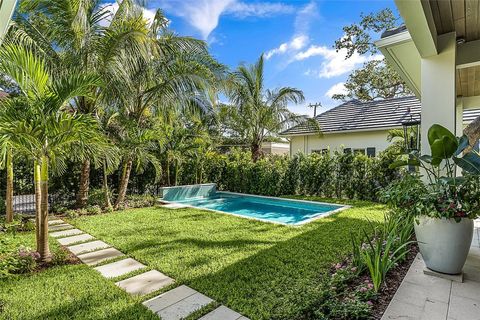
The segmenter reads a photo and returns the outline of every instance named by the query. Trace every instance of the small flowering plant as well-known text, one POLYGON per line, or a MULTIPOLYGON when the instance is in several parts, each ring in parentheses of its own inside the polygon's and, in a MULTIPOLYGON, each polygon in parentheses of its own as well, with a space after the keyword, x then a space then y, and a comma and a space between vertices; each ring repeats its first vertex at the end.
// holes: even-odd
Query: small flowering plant
MULTIPOLYGON (((423 215, 435 218, 442 218, 453 219, 458 222, 463 218, 476 219, 480 213, 480 155, 471 147, 467 136, 456 137, 447 129, 437 124, 429 128, 428 139, 432 155, 420 155, 417 150, 403 155, 389 167, 393 168, 406 165, 419 167, 428 180, 427 186, 415 188, 417 192, 413 206, 413 214, 418 215, 423 215)), ((418 175, 413 178, 419 180, 418 175)))

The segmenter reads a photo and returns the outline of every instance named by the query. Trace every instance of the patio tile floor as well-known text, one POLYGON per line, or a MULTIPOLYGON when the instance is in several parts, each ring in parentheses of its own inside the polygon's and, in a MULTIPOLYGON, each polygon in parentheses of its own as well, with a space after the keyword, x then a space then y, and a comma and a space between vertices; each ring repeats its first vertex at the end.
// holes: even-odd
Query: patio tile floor
POLYGON ((464 268, 464 282, 460 283, 445 279, 426 275, 423 272, 425 265, 423 260, 420 254, 418 254, 393 298, 383 316, 382 320, 402 319, 415 320, 424 320, 428 319, 437 320, 480 320, 480 220, 476 220, 475 225, 474 236, 468 258, 464 268))

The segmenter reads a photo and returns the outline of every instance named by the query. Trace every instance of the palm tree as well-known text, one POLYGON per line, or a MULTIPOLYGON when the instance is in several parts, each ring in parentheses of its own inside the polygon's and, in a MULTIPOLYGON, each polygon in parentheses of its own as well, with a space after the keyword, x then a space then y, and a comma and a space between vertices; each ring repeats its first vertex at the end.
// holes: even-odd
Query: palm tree
MULTIPOLYGON (((142 19, 140 6, 133 0, 126 0, 119 2, 119 9, 112 15, 101 1, 97 0, 74 1, 70 0, 23 0, 20 7, 22 14, 16 16, 16 25, 12 33, 12 37, 28 38, 46 57, 47 61, 53 61, 57 64, 62 64, 70 73, 98 74, 106 85, 102 87, 92 87, 90 94, 76 97, 74 106, 77 112, 97 116, 103 100, 110 99, 109 95, 114 94, 109 88, 114 87, 116 82, 122 82, 138 59, 145 58, 146 50, 145 44, 150 36, 150 31, 147 20, 142 19), (112 23, 105 26, 107 19, 112 23)), ((76 200, 76 207, 85 207, 88 198, 90 169, 92 160, 98 162, 103 155, 102 148, 92 149, 87 149, 79 154, 83 156, 78 159, 81 163, 79 184, 76 200)), ((164 17, 160 13, 155 21, 165 21, 164 17)))
POLYGON ((54 77, 47 67, 44 59, 35 55, 34 51, 23 44, 4 43, 0 51, 0 70, 14 80, 21 90, 21 95, 25 100, 25 108, 20 108, 12 103, 6 105, 5 109, 0 114, 0 142, 2 146, 8 141, 15 149, 29 157, 34 163, 34 171, 36 198, 37 232, 37 249, 43 261, 47 261, 51 258, 48 244, 48 181, 51 169, 62 173, 65 169, 65 161, 78 151, 73 148, 77 141, 90 141, 94 144, 103 142, 104 138, 99 129, 98 122, 91 116, 71 112, 71 108, 67 108, 74 98, 78 96, 87 96, 92 92, 91 88, 100 86, 101 82, 97 75, 69 74, 54 77))
POLYGON ((304 101, 303 92, 299 89, 288 87, 284 87, 274 90, 269 90, 264 88, 264 60, 262 54, 254 65, 247 66, 243 65, 239 66, 232 75, 227 88, 229 97, 232 105, 227 107, 229 115, 237 126, 235 130, 249 142, 252 154, 252 160, 257 161, 261 154, 261 145, 265 138, 269 134, 277 134, 282 128, 284 123, 293 121, 299 117, 293 113, 288 108, 288 103, 300 103, 304 101))

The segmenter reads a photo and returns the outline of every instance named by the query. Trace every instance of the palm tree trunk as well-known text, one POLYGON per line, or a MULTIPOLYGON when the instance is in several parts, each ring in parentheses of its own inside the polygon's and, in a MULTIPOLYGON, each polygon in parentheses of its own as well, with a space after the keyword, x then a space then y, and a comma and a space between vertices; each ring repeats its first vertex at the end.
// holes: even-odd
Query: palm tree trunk
POLYGON ((35 199, 35 208, 36 216, 35 214, 36 232, 36 245, 37 251, 39 251, 41 246, 40 241, 41 220, 40 216, 41 212, 41 188, 40 179, 41 169, 39 164, 37 160, 34 163, 34 177, 35 199))
POLYGON ((113 209, 117 210, 119 207, 125 200, 127 189, 130 174, 132 166, 132 160, 127 160, 123 167, 121 180, 120 183, 118 196, 113 209))
POLYGON ((51 257, 49 249, 48 236, 48 175, 49 177, 48 168, 48 158, 44 155, 41 162, 40 183, 41 188, 40 223, 40 228, 39 232, 40 238, 40 247, 38 251, 39 252, 41 261, 47 262, 50 261, 51 257))
POLYGON ((175 186, 179 185, 178 184, 178 159, 175 159, 175 186))
POLYGON ((8 223, 13 222, 13 177, 14 179, 13 166, 12 151, 11 149, 7 151, 6 168, 7 173, 6 196, 6 222, 8 223))
POLYGON ((110 210, 111 209, 113 208, 110 200, 110 196, 108 184, 108 180, 107 169, 105 161, 103 163, 103 186, 105 201, 105 207, 110 210))
POLYGON ((253 142, 251 146, 251 148, 252 158, 253 162, 257 162, 259 159, 261 155, 261 144, 258 142, 253 142))
POLYGON ((76 198, 76 207, 78 208, 82 208, 86 206, 88 199, 89 185, 90 179, 89 181, 90 169, 90 161, 91 160, 87 159, 83 161, 82 166, 80 178, 80 180, 78 192, 76 198))
POLYGON ((166 170, 167 176, 167 186, 170 186, 170 162, 167 156, 166 170))

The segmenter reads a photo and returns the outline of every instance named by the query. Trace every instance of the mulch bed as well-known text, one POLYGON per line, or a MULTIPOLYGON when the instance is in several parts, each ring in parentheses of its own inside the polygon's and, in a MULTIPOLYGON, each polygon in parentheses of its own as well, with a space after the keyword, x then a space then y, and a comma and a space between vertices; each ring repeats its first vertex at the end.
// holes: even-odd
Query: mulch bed
POLYGON ((379 293, 377 298, 374 302, 372 309, 372 319, 380 320, 401 283, 410 267, 418 252, 418 246, 415 244, 410 247, 410 251, 407 255, 407 259, 392 270, 388 274, 387 279, 385 283, 379 293))

